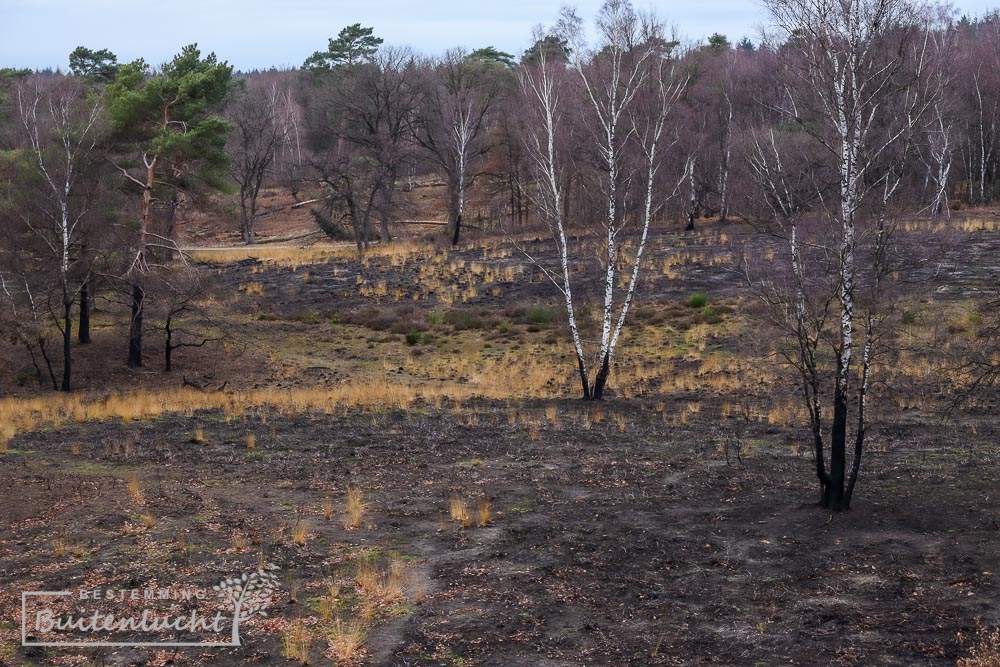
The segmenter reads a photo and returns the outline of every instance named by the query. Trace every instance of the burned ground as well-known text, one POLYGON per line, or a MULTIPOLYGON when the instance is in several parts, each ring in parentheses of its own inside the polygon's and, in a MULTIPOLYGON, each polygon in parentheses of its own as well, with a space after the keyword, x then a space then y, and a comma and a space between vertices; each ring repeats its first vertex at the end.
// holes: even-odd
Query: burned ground
MULTIPOLYGON (((995 230, 969 231, 965 251, 946 249, 948 291, 939 270, 907 288, 907 339, 884 369, 870 444, 852 511, 830 514, 813 506, 818 490, 793 378, 783 371, 731 264, 737 230, 707 227, 694 236, 661 235, 613 380, 614 398, 599 405, 577 400, 560 311, 549 286, 508 247, 482 242, 455 252, 435 246, 359 259, 338 249, 323 257, 304 249, 299 260, 200 260, 214 284, 208 311, 235 336, 229 346, 180 352, 174 374, 159 373, 154 356, 143 372, 98 371, 122 344, 99 326, 78 367, 91 378, 85 401, 99 402, 124 381, 151 393, 174 391, 183 378, 232 393, 259 391, 272 398, 249 407, 165 410, 97 420, 73 418, 71 407, 12 436, 0 470, 0 551, 3 660, 12 664, 125 664, 290 664, 282 641, 297 618, 312 629, 311 664, 325 664, 330 618, 366 617, 366 646, 348 662, 394 665, 813 665, 951 665, 970 648, 958 638, 1000 624, 1000 518, 995 471, 1000 455, 996 396, 985 396, 949 421, 942 418, 950 380, 940 366, 959 345, 976 345, 977 297, 990 288, 1000 252, 995 230), (270 619, 248 621, 242 648, 180 651, 19 648, 20 590, 181 580, 205 584, 267 560, 281 567, 282 593, 270 619), (400 404, 290 406, 281 396, 374 379, 408 389, 400 404), (360 563, 385 568, 395 561, 405 574, 404 598, 368 608, 356 576, 360 563), (452 498, 490 506, 490 520, 462 527, 448 512, 452 498), (347 488, 360 489, 367 504, 360 529, 345 528, 343 506, 347 488), (341 591, 331 609, 322 606, 328 584, 341 591), (694 293, 705 293, 707 306, 688 306, 694 293)), ((24 401, 36 395, 10 372, 1 381, 24 401)), ((97 320, 121 315, 109 307, 97 320)))

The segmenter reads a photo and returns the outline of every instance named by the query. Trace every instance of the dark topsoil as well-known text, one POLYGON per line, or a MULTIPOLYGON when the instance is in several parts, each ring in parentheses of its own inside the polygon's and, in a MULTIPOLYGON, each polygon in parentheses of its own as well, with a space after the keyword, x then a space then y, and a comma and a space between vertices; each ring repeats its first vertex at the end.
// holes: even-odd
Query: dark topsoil
MULTIPOLYGON (((175 654, 133 649, 27 649, 20 647, 20 591, 89 585, 139 587, 150 581, 207 585, 257 565, 260 555, 279 566, 285 592, 271 616, 280 620, 316 615, 308 603, 326 578, 349 580, 357 559, 404 558, 410 582, 409 603, 377 617, 369 633, 367 665, 951 665, 969 650, 957 637, 1000 624, 1000 484, 995 477, 1000 454, 995 404, 964 413, 956 425, 904 410, 873 430, 852 511, 832 514, 813 506, 817 491, 807 431, 721 417, 717 405, 672 426, 659 411, 675 416, 687 401, 656 397, 591 405, 572 399, 502 403, 480 400, 400 411, 283 416, 258 412, 232 421, 212 412, 127 424, 82 424, 17 436, 0 469, 0 664, 57 664, 80 654, 98 664, 290 664, 281 654, 280 627, 251 619, 241 649, 185 649, 175 654), (491 526, 463 529, 448 520, 448 499, 461 495, 473 503, 486 495, 495 513, 491 526), (362 489, 368 506, 363 529, 346 531, 339 511, 348 485, 362 489), (288 527, 304 518, 311 534, 305 546, 293 546, 288 527), (144 505, 130 499, 126 484, 133 473, 143 486, 144 505), (321 505, 330 496, 338 507, 332 522, 323 519, 321 505), (234 529, 252 538, 247 549, 233 548, 234 529), (156 518, 152 529, 137 527, 145 512, 156 518), (58 557, 52 545, 61 539, 71 550, 58 557), (205 429, 204 443, 191 441, 197 425, 205 429), (246 433, 256 434, 256 448, 246 448, 246 433), (559 416, 554 424, 544 413, 554 405, 559 416), (288 599, 292 587, 301 589, 297 603, 288 599)), ((251 273, 250 263, 215 268, 221 294, 231 294, 241 281, 262 280, 267 298, 236 305, 306 331, 312 326, 292 317, 303 311, 320 312, 324 325, 372 304, 356 295, 357 261, 337 272, 314 270, 308 282, 290 268, 251 273)), ((916 293, 964 300, 996 286, 997 235, 977 234, 933 267, 916 293)), ((738 294, 737 279, 716 266, 686 265, 681 282, 649 277, 647 302, 677 304, 695 289, 726 299, 738 294)), ((485 288, 465 308, 496 309, 528 304, 552 293, 539 281, 505 286, 499 302, 485 288)), ((257 359, 230 372, 213 360, 214 380, 245 388, 232 373, 268 365, 257 359)), ((412 262, 401 276, 383 272, 389 292, 413 286, 412 262)), ((319 638, 312 648, 312 664, 328 664, 319 638)), ((438 305, 419 304, 419 315, 438 305)))
MULTIPOLYGON (((542 426, 510 425, 507 405, 479 401, 462 409, 479 415, 477 426, 462 425, 464 418, 432 408, 363 415, 273 417, 268 425, 227 425, 219 415, 168 418, 143 426, 89 425, 24 436, 0 472, 1 606, 6 630, 19 623, 19 591, 38 585, 51 591, 98 581, 119 585, 184 578, 204 583, 253 566, 262 548, 284 577, 308 587, 345 569, 344 550, 367 547, 406 558, 412 580, 423 582, 423 598, 371 630, 369 664, 404 665, 785 665, 949 665, 964 651, 956 635, 999 622, 1000 514, 996 504, 997 424, 984 419, 972 446, 968 431, 899 426, 876 435, 852 511, 834 514, 815 508, 810 456, 789 454, 788 442, 805 439, 804 433, 752 424, 741 433, 742 463, 737 460, 725 425, 665 426, 654 408, 637 401, 613 406, 605 420, 586 430, 579 422, 585 403, 558 402, 559 424, 545 422, 542 403, 520 405, 518 421, 530 417, 542 426), (363 529, 351 532, 319 515, 322 498, 330 494, 338 504, 348 483, 363 488, 369 506, 363 529), (490 498, 495 514, 492 526, 463 529, 446 520, 449 497, 490 498), (138 471, 156 527, 146 531, 122 532, 138 511, 125 490, 129 472, 138 471), (308 519, 311 536, 306 546, 294 547, 282 533, 298 516, 308 519), (49 545, 56 535, 85 546, 86 556, 57 558, 49 545), (236 554, 229 543, 234 528, 253 536, 254 546, 236 554), (205 443, 189 442, 194 424, 205 425, 205 443), (246 450, 244 433, 257 431, 257 449, 246 450)), ((172 658, 179 664, 284 664, 278 638, 250 624, 244 649, 181 652, 172 658)), ((98 664, 146 664, 143 651, 95 652, 86 653, 98 664)), ((37 664, 60 655, 59 649, 8 652, 11 664, 37 664)), ((273 615, 295 618, 307 612, 285 597, 273 615)))

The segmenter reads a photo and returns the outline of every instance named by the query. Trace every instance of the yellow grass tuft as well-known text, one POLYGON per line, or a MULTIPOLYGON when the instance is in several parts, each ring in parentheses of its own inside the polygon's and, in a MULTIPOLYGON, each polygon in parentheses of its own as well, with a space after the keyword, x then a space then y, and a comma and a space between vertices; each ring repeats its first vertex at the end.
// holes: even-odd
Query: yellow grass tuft
POLYGON ((286 659, 298 662, 301 665, 308 665, 310 658, 310 652, 312 641, 312 636, 310 630, 302 620, 297 620, 290 623, 288 627, 282 636, 282 642, 283 654, 286 659))
POLYGON ((250 537, 241 531, 234 531, 232 535, 232 540, 233 548, 238 552, 246 551, 250 546, 252 541, 250 537))
POLYGON ((357 529, 361 527, 365 506, 360 489, 349 487, 346 493, 345 512, 345 527, 348 529, 357 529))
POLYGON ((328 521, 331 520, 334 512, 334 506, 333 501, 331 497, 326 497, 323 501, 322 508, 322 512, 324 519, 328 521))
POLYGON ((328 581, 326 585, 327 589, 326 594, 318 601, 318 610, 323 621, 331 621, 340 601, 340 587, 332 581, 328 581))
MULTIPOLYGON (((558 355, 544 355, 518 365, 503 359, 462 358, 458 360, 432 357, 412 362, 414 373, 424 377, 447 377, 459 374, 468 378, 468 382, 433 381, 408 384, 390 381, 380 376, 348 382, 331 387, 304 387, 291 390, 268 388, 245 391, 201 391, 186 387, 117 393, 95 397, 82 394, 0 399, 0 453, 14 435, 67 422, 120 421, 127 422, 155 418, 167 414, 191 415, 200 410, 220 410, 228 420, 251 413, 289 415, 319 410, 326 412, 350 407, 374 411, 407 408, 417 401, 449 400, 461 414, 461 401, 474 396, 503 399, 511 399, 510 387, 519 387, 516 398, 550 396, 554 387, 569 386, 558 355)), ((195 427, 192 442, 205 442, 205 428, 195 427)), ((595 411, 594 421, 601 419, 595 411)))
POLYGON ((477 506, 477 525, 481 527, 489 525, 492 521, 492 512, 491 505, 487 497, 483 496, 480 500, 477 506))
POLYGON ((457 497, 453 497, 450 501, 450 512, 451 520, 457 522, 464 528, 469 528, 473 522, 467 503, 464 499, 457 497))
POLYGON ((255 434, 251 433, 246 435, 246 447, 249 451, 255 449, 256 440, 254 435, 255 434))
POLYGON ((145 513, 140 515, 140 521, 146 530, 152 529, 155 525, 155 517, 151 514, 145 513))
POLYGON ((127 488, 129 496, 135 505, 140 505, 144 503, 144 496, 139 478, 137 473, 133 472, 127 483, 127 488))
MULTIPOLYGON (((14 436, 17 431, 16 424, 13 420, 16 407, 10 406, 3 406, 4 401, 0 401, 0 454, 5 454, 9 452, 9 441, 14 436)), ((11 399, 7 399, 8 404, 11 399)))
POLYGON ((249 296, 264 296, 263 284, 259 282, 251 282, 249 283, 241 283, 239 286, 239 291, 249 296))
POLYGON ((382 571, 370 562, 364 561, 358 565, 355 580, 358 589, 365 600, 366 606, 375 609, 392 605, 402 601, 404 597, 404 584, 405 570, 401 561, 393 559, 386 571, 382 571))
POLYGON ((358 662, 364 650, 364 643, 367 637, 367 629, 362 619, 357 618, 347 621, 337 618, 329 628, 329 648, 325 655, 332 660, 342 663, 353 663, 358 662))
POLYGON ((302 546, 306 544, 308 537, 308 524, 303 520, 298 520, 292 527, 291 534, 293 545, 302 546))

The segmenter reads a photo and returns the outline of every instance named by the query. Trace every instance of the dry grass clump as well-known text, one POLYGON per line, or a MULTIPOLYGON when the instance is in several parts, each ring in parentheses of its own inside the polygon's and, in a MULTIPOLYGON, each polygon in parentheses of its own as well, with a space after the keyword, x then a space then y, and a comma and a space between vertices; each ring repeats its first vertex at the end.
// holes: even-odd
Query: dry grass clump
POLYGON ((346 491, 345 511, 345 527, 352 530, 361 528, 362 520, 366 505, 363 501, 361 490, 350 486, 346 491))
POLYGON ((144 528, 148 530, 153 528, 155 525, 155 517, 151 514, 145 513, 140 515, 139 519, 144 528))
POLYGON ((308 539, 308 524, 303 520, 299 520, 292 526, 291 535, 293 544, 300 546, 304 546, 308 539))
POLYGON ((0 406, 0 454, 5 454, 9 452, 9 442, 16 432, 16 428, 14 427, 13 423, 4 421, 4 416, 2 406, 0 406))
POLYGON ((451 520, 457 522, 464 528, 470 528, 473 522, 472 517, 467 504, 464 499, 457 497, 450 498, 450 512, 451 520))
POLYGON ((259 282, 249 282, 251 283, 240 284, 238 290, 244 293, 248 296, 264 296, 263 284, 259 282))
POLYGON ((252 541, 250 537, 241 531, 234 531, 232 535, 232 544, 234 549, 238 552, 246 551, 251 545, 252 541))
POLYGON ((135 505, 143 505, 145 498, 141 486, 141 484, 137 473, 133 472, 127 483, 127 487, 128 495, 135 505))
POLYGON ((558 422, 558 411, 556 406, 548 406, 545 410, 546 419, 550 422, 554 424, 558 422))
POLYGON ((324 519, 328 521, 331 520, 334 512, 334 506, 333 501, 331 497, 326 497, 323 501, 322 508, 322 512, 324 519))
POLYGON ((367 637, 367 629, 362 619, 356 618, 346 621, 338 618, 329 626, 328 635, 328 649, 325 654, 326 657, 341 664, 351 664, 360 662, 364 652, 364 643, 367 637))
POLYGON ((775 405, 771 407, 765 419, 769 425, 796 425, 804 423, 801 406, 793 402, 786 402, 786 403, 775 405))
MULTIPOLYGON (((1000 627, 989 630, 979 625, 969 656, 958 660, 957 667, 1000 667, 1000 627)), ((959 636, 960 641, 964 639, 961 634, 959 636)))
POLYGON ((987 231, 995 231, 1000 228, 1000 221, 987 218, 970 218, 956 222, 951 220, 938 222, 932 221, 913 221, 902 223, 898 226, 899 230, 905 232, 928 232, 936 234, 957 230, 968 233, 987 231))
MULTIPOLYGON (((457 523, 464 529, 470 528, 474 525, 482 527, 492 524, 493 514, 492 507, 488 498, 484 495, 478 501, 473 509, 467 501, 460 497, 452 497, 449 502, 450 520, 457 523)), ((444 529, 444 522, 440 528, 444 529)))
POLYGON ((489 525, 492 521, 492 509, 488 497, 483 496, 477 505, 476 513, 478 526, 483 527, 489 525))
POLYGON ((295 661, 302 665, 308 665, 310 658, 310 652, 312 641, 312 635, 309 629, 302 620, 294 620, 288 627, 282 636, 282 642, 283 654, 286 659, 295 661))
POLYGON ((246 435, 246 447, 249 451, 255 449, 256 443, 255 434, 251 433, 246 435))
POLYGON ((365 601, 365 606, 374 609, 392 605, 401 602, 404 598, 404 566, 401 561, 394 559, 390 561, 388 569, 383 571, 376 567, 373 563, 365 561, 358 565, 355 580, 358 589, 365 601))
POLYGON ((332 620, 335 612, 340 601, 340 587, 332 580, 327 582, 326 586, 327 590, 325 595, 320 598, 317 605, 317 610, 320 615, 321 620, 326 621, 332 620))

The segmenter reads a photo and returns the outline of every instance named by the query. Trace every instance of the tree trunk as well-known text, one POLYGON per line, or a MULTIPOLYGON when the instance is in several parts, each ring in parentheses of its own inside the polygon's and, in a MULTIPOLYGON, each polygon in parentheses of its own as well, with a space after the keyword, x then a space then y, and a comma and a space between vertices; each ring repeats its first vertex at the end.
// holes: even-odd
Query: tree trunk
POLYGON ((176 195, 169 199, 166 215, 164 219, 165 225, 165 236, 172 242, 175 238, 175 233, 176 211, 178 204, 176 195))
POLYGON ((452 241, 452 247, 457 246, 459 243, 461 226, 462 222, 462 217, 460 212, 455 219, 454 228, 454 233, 452 241))
POLYGON ((692 158, 690 172, 690 186, 688 216, 688 222, 685 231, 693 231, 695 228, 695 222, 698 212, 698 205, 696 181, 695 172, 696 174, 696 159, 692 158))
POLYGON ((832 424, 830 456, 830 470, 824 490, 822 501, 822 507, 837 511, 849 509, 845 493, 846 451, 846 439, 848 411, 847 398, 839 385, 835 391, 832 424))
POLYGON ((610 360, 609 356, 605 356, 596 377, 593 389, 591 395, 591 400, 603 400, 603 394, 606 387, 607 380, 610 372, 610 360))
POLYGON ((591 390, 585 364, 583 358, 578 356, 578 368, 582 384, 583 396, 581 397, 585 400, 590 400, 592 397, 591 390))
POLYGON ((251 237, 249 213, 247 202, 248 194, 246 185, 241 185, 239 194, 240 202, 240 225, 241 237, 244 243, 248 245, 252 243, 251 237))
POLYGON ((143 366, 142 359, 142 340, 143 318, 144 291, 139 281, 135 281, 132 286, 132 293, 131 316, 129 332, 129 343, 128 368, 139 368, 143 366))
POLYGON ((171 319, 168 315, 165 325, 166 340, 165 345, 164 368, 164 372, 169 373, 172 369, 172 350, 174 349, 172 345, 172 332, 171 319))
POLYGON ((63 355, 64 353, 63 368, 63 372, 61 386, 61 391, 66 392, 71 391, 72 349, 72 309, 73 301, 64 296, 63 355))
POLYGON ((44 339, 40 338, 38 341, 38 345, 40 353, 45 363, 49 378, 54 391, 59 391, 59 385, 57 381, 53 367, 51 358, 50 358, 46 349, 46 343, 44 339))
POLYGON ((254 244, 256 239, 255 220, 256 222, 256 196, 255 194, 250 206, 249 216, 247 222, 246 244, 250 245, 254 244))
POLYGON ((89 279, 82 283, 80 293, 80 305, 79 322, 78 341, 80 345, 91 344, 90 323, 90 300, 89 279))
POLYGON ((563 198, 563 221, 570 221, 572 192, 572 186, 573 182, 571 176, 567 174, 564 185, 566 194, 563 198))

